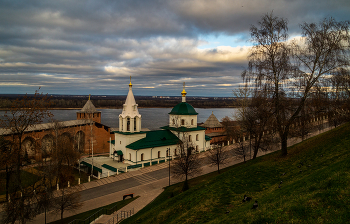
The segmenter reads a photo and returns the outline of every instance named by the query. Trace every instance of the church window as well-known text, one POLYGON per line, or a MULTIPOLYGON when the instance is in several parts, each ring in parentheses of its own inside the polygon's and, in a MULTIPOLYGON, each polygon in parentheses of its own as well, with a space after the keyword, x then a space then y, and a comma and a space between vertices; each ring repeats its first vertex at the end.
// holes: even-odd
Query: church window
POLYGON ((181 121, 181 125, 184 125, 185 124, 185 120, 183 118, 181 121))
POLYGON ((131 153, 129 153, 129 161, 131 161, 131 153))
POLYGON ((194 121, 192 118, 191 123, 192 126, 194 122, 194 121))
POLYGON ((158 151, 158 158, 160 158, 160 151, 158 151))
POLYGON ((166 157, 169 157, 169 153, 167 152, 170 150, 167 150, 166 153, 166 157))
POLYGON ((130 131, 130 118, 127 118, 127 131, 130 131))
POLYGON ((192 142, 192 137, 193 136, 189 135, 189 142, 192 142))
POLYGON ((196 141, 199 141, 199 134, 197 134, 196 137, 196 141))
POLYGON ((134 119, 134 131, 136 131, 136 116, 134 119))
POLYGON ((121 140, 120 143, 121 145, 121 140))
POLYGON ((196 147, 196 152, 198 152, 199 148, 197 144, 196 147))
POLYGON ((145 160, 144 159, 144 154, 142 152, 141 157, 141 161, 145 160))
POLYGON ((177 156, 177 149, 174 150, 174 155, 177 156))

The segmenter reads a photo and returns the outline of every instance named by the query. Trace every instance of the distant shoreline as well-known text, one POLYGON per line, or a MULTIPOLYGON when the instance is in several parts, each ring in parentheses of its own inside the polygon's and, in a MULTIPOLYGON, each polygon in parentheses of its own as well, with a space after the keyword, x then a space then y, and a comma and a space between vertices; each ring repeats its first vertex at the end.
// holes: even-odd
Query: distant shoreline
MULTIPOLYGON (((239 108, 235 106, 230 106, 228 107, 196 107, 194 108, 207 109, 214 108, 218 109, 221 108, 225 109, 234 108, 239 108)), ((49 108, 49 110, 76 110, 78 111, 82 109, 83 108, 49 108)), ((96 107, 97 111, 99 109, 121 109, 123 108, 115 107, 96 107)), ((155 106, 153 107, 138 107, 138 109, 151 108, 174 108, 172 107, 159 107, 155 106)), ((12 109, 10 108, 0 108, 0 111, 9 111, 12 109)))

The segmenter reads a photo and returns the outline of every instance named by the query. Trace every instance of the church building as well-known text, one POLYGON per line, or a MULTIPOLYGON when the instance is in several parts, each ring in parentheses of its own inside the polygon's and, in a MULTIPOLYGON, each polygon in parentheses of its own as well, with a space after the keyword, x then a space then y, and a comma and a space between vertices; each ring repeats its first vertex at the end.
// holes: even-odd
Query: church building
POLYGON ((206 151, 210 146, 210 137, 205 135, 205 128, 197 126, 197 116, 198 114, 192 106, 186 102, 186 96, 185 85, 182 92, 182 102, 174 107, 169 114, 169 125, 159 128, 162 130, 148 131, 142 131, 141 126, 141 116, 139 113, 135 99, 132 90, 132 84, 130 80, 129 90, 122 112, 119 116, 119 130, 114 132, 115 136, 115 140, 110 142, 110 152, 111 158, 133 165, 142 164, 150 164, 161 159, 168 159, 173 158, 179 155, 180 151, 179 145, 185 142, 187 146, 192 147, 197 152, 206 151))

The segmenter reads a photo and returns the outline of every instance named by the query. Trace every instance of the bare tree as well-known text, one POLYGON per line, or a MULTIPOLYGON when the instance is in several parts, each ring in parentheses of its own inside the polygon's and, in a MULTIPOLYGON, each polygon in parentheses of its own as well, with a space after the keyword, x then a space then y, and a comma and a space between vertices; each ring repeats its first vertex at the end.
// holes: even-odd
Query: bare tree
POLYGON ((59 213, 61 218, 61 222, 63 219, 63 215, 65 211, 73 211, 73 212, 79 209, 83 206, 83 203, 79 200, 81 200, 80 189, 77 187, 71 187, 69 188, 62 188, 58 193, 58 197, 55 198, 53 206, 54 210, 55 213, 59 213))
MULTIPOLYGON (((13 223, 17 221, 21 223, 25 223, 29 220, 32 220, 37 214, 37 197, 35 194, 38 186, 34 184, 40 179, 30 181, 33 185, 29 186, 25 185, 22 181, 23 178, 21 174, 23 166, 26 164, 28 157, 28 153, 27 148, 23 148, 23 134, 31 127, 42 122, 43 120, 52 116, 49 110, 50 102, 50 98, 36 90, 34 96, 25 95, 22 99, 17 99, 13 102, 10 110, 5 113, 4 118, 0 120, 0 125, 6 133, 4 134, 11 136, 11 145, 8 149, 7 147, 6 156, 8 160, 6 164, 7 169, 7 181, 11 180, 11 185, 7 184, 6 187, 8 203, 6 201, 5 209, 6 213, 3 217, 3 221, 6 223, 13 223), (12 171, 14 169, 14 178, 11 177, 12 171)), ((33 141, 31 146, 33 150, 37 150, 37 142, 33 141)))
POLYGON ((192 142, 189 141, 189 136, 185 133, 183 133, 182 138, 176 150, 179 152, 179 156, 174 161, 172 165, 172 173, 173 173, 175 177, 179 177, 183 178, 184 176, 185 180, 183 190, 184 191, 188 189, 188 176, 192 176, 201 172, 201 165, 199 159, 199 154, 197 153, 196 152, 192 142))
POLYGON ((303 37, 299 41, 295 41, 290 45, 287 44, 288 36, 287 32, 288 30, 286 19, 276 17, 271 13, 264 15, 259 23, 259 28, 251 26, 251 41, 255 44, 249 57, 248 70, 243 72, 242 76, 245 81, 251 85, 258 87, 261 91, 265 91, 272 100, 271 106, 274 110, 276 128, 280 138, 282 155, 287 155, 287 143, 291 126, 299 115, 314 86, 337 69, 348 66, 349 64, 348 56, 349 52, 349 22, 337 22, 332 18, 323 20, 320 24, 310 23, 305 23, 301 25, 303 37))
POLYGON ((219 175, 220 173, 220 165, 222 165, 226 163, 229 157, 229 155, 227 149, 221 145, 215 145, 213 149, 209 150, 209 152, 207 156, 209 163, 213 166, 217 166, 218 170, 219 175))
POLYGON ((240 141, 237 143, 237 147, 234 147, 233 150, 233 155, 241 159, 243 159, 244 162, 246 162, 246 157, 248 154, 249 146, 246 142, 242 141, 240 141))
POLYGON ((48 170, 47 174, 51 181, 55 178, 55 184, 59 183, 61 187, 67 185, 67 182, 73 183, 74 179, 73 170, 73 165, 80 159, 81 155, 80 151, 75 146, 78 144, 75 144, 76 139, 74 138, 75 134, 71 129, 66 129, 62 124, 62 122, 54 121, 52 124, 51 131, 52 129, 53 143, 52 148, 49 153, 51 158, 48 165, 46 167, 48 170), (53 173, 55 175, 49 175, 53 173))

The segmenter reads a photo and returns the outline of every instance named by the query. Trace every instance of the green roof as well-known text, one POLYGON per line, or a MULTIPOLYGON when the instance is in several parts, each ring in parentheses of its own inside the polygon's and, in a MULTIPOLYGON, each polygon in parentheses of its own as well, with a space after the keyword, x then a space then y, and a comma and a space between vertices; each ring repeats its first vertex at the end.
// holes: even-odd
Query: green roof
POLYGON ((206 141, 210 141, 212 138, 209 136, 205 135, 205 139, 206 141))
POLYGON ((168 130, 155 130, 157 131, 152 131, 146 132, 146 137, 141 139, 126 146, 127 148, 135 150, 149 148, 165 146, 170 145, 174 145, 178 144, 180 140, 171 132, 168 130))
POLYGON ((194 131, 205 130, 205 128, 198 126, 195 128, 179 127, 173 127, 165 126, 160 128, 162 129, 175 131, 182 132, 187 132, 194 131))
POLYGON ((115 145, 115 140, 111 140, 113 141, 107 141, 107 142, 112 144, 115 145))
MULTIPOLYGON (((82 164, 91 168, 92 168, 92 165, 84 161, 83 161, 79 164, 82 164)), ((93 169, 101 173, 102 173, 102 169, 99 168, 95 166, 93 166, 93 169)))
POLYGON ((112 132, 125 135, 130 135, 141 134, 148 133, 144 131, 136 132, 126 132, 114 131, 112 132))
POLYGON ((182 103, 177 104, 172 110, 169 114, 178 115, 196 115, 198 114, 193 107, 194 106, 192 106, 186 102, 182 102, 182 103))

